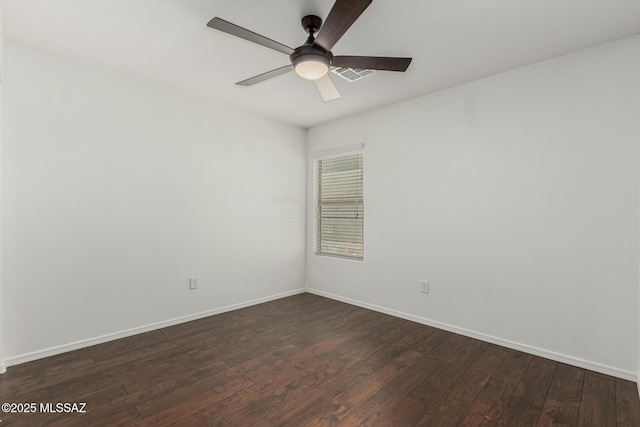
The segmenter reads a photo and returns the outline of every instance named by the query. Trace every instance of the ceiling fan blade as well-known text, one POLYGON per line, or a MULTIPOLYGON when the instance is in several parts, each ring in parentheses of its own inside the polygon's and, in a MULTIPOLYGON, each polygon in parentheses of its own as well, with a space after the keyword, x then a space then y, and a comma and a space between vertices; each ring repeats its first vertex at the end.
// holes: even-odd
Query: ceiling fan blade
POLYGON ((250 86, 272 78, 286 73, 293 70, 293 65, 290 64, 261 74, 237 83, 235 85, 246 86, 250 86))
POLYGON ((243 28, 217 17, 215 17, 208 22, 207 26, 214 29, 224 32, 231 35, 285 54, 290 56, 293 52, 293 49, 280 43, 243 28))
POLYGON ((337 42, 352 25, 370 4, 373 0, 336 0, 336 1, 320 30, 316 38, 315 43, 329 52, 337 42))
POLYGON ((319 79, 313 80, 317 88, 325 102, 328 102, 340 98, 340 94, 328 74, 325 75, 325 76, 319 79))
POLYGON ((333 56, 332 66, 350 68, 354 68, 376 70, 396 71, 403 72, 407 69, 413 58, 389 57, 357 56, 333 56))

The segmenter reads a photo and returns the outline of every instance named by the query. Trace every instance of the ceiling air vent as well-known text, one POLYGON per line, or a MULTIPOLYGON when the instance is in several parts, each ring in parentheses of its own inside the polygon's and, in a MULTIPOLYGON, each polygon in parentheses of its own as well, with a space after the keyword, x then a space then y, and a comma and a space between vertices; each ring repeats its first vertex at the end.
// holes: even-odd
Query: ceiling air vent
POLYGON ((361 79, 373 73, 373 70, 366 69, 352 68, 347 68, 341 67, 343 68, 335 68, 331 70, 331 72, 351 82, 361 79))

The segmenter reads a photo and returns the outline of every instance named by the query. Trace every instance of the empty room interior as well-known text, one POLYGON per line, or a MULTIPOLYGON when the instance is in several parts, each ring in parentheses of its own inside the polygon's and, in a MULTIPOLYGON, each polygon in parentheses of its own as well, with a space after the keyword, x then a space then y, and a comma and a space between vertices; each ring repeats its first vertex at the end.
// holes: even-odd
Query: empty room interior
POLYGON ((311 0, 240 1, 206 0, 1 0, 0 141, 0 426, 213 425, 242 426, 640 426, 640 0, 503 1, 311 0))

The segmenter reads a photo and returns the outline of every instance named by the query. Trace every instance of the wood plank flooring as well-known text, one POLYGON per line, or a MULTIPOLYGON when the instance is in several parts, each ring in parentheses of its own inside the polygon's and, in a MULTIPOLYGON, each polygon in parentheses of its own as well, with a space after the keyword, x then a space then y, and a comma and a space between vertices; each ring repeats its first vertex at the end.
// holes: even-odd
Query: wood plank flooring
POLYGON ((154 426, 158 425, 207 426, 476 426, 540 427, 548 426, 640 427, 640 404, 635 383, 596 373, 312 295, 303 294, 83 349, 9 368, 0 378, 0 402, 37 403, 37 413, 0 413, 1 426, 154 426), (86 403, 86 413, 41 413, 40 403, 86 403))

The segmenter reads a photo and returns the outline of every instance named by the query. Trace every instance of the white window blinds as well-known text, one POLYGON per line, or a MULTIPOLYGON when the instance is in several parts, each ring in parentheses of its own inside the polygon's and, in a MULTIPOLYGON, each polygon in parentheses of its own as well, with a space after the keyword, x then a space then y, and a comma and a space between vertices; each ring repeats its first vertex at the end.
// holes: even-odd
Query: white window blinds
POLYGON ((317 199, 316 204, 316 253, 321 254, 363 259, 363 232, 364 216, 363 193, 363 157, 362 153, 316 160, 317 199))

